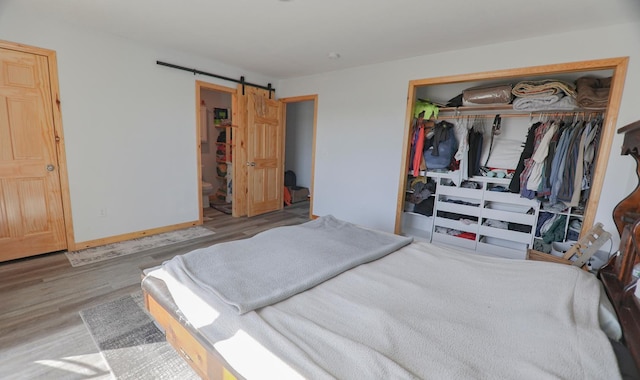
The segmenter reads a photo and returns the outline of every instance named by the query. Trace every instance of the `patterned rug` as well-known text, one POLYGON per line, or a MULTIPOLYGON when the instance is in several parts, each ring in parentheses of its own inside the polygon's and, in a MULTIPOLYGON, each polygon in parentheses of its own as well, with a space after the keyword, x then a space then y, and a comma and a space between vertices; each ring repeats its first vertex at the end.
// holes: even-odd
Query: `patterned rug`
POLYGON ((134 239, 102 246, 89 248, 80 251, 64 252, 73 267, 77 267, 102 261, 151 249, 181 242, 209 236, 214 234, 214 232, 206 228, 199 226, 134 239))
POLYGON ((217 210, 226 214, 231 215, 232 213, 232 204, 228 203, 230 204, 212 204, 211 207, 217 210))
POLYGON ((164 335, 156 326, 151 318, 143 308, 143 299, 140 291, 131 295, 86 309, 79 312, 93 339, 116 379, 128 380, 157 379, 200 379, 189 366, 167 342, 164 335))

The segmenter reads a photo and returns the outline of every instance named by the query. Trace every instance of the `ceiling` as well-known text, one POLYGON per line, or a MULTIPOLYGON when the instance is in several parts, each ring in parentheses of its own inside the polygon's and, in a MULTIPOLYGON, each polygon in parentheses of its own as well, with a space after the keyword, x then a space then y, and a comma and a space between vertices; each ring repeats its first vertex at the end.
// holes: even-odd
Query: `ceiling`
POLYGON ((185 0, 0 0, 0 12, 3 3, 14 2, 13 6, 24 7, 32 12, 40 12, 78 26, 117 35, 151 45, 192 53, 247 70, 277 78, 288 78, 308 75, 340 69, 493 43, 617 24, 640 21, 640 0, 485 0, 481 1, 455 0, 185 0), (331 51, 340 54, 340 59, 329 59, 331 51))

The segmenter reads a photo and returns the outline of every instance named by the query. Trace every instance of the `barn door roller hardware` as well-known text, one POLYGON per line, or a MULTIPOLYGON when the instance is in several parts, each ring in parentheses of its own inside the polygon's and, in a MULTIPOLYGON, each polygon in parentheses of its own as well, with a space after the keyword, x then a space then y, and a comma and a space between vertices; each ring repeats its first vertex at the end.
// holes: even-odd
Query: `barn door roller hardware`
POLYGON ((186 71, 191 72, 195 75, 197 74, 209 76, 241 84, 242 86, 243 96, 244 92, 245 86, 249 86, 258 88, 266 90, 269 92, 269 98, 271 98, 271 93, 275 92, 275 88, 273 88, 271 82, 266 86, 256 84, 245 81, 244 76, 241 76, 240 80, 232 78, 198 70, 164 62, 160 61, 156 61, 157 64, 163 66, 186 71))

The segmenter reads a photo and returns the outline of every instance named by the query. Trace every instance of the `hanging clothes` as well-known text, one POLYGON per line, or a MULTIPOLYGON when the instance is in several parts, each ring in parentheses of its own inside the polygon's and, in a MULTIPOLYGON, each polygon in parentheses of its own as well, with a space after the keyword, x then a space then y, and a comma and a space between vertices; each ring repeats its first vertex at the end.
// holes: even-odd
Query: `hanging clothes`
POLYGON ((422 121, 422 117, 415 120, 414 127, 414 149, 412 165, 412 172, 413 176, 418 176, 420 169, 420 165, 422 158, 423 147, 424 145, 425 133, 422 121))
POLYGON ((544 163, 549 151, 549 145, 558 128, 558 124, 556 122, 552 122, 550 126, 543 135, 539 144, 531 158, 532 162, 533 162, 528 180, 526 186, 528 190, 535 191, 537 192, 541 187, 544 169, 544 163))
POLYGON ((420 171, 421 165, 423 158, 423 154, 425 147, 425 141, 429 137, 434 125, 432 121, 423 119, 421 115, 420 117, 414 119, 412 127, 413 131, 411 143, 410 164, 410 170, 413 176, 418 176, 420 171))
POLYGON ((475 119, 468 134, 469 147, 468 156, 468 177, 480 174, 482 152, 484 133, 480 129, 483 127, 476 124, 479 122, 475 119))
POLYGON ((537 122, 530 127, 527 133, 525 144, 515 171, 509 185, 509 190, 514 193, 520 193, 521 185, 520 180, 520 176, 525 166, 525 160, 530 158, 533 154, 534 150, 535 132, 543 123, 537 122))
POLYGON ((471 124, 468 119, 460 119, 455 123, 454 130, 455 135, 458 142, 458 149, 453 158, 460 163, 459 169, 460 177, 458 183, 465 180, 469 179, 468 172, 468 160, 463 159, 468 156, 469 148, 469 131, 471 124))
MULTIPOLYGON (((535 192, 528 189, 526 185, 532 170, 534 163, 533 158, 528 158, 524 160, 524 167, 520 176, 520 192, 521 196, 526 198, 531 199, 535 198, 535 192)), ((535 129, 534 138, 533 151, 531 155, 536 151, 548 129, 550 128, 551 123, 544 123, 535 129)))
POLYGON ((564 162, 561 167, 562 171, 561 175, 562 181, 559 187, 557 195, 557 199, 561 201, 566 205, 572 207, 578 204, 574 197, 574 192, 577 180, 575 176, 580 175, 580 180, 578 186, 578 196, 579 198, 580 185, 582 177, 582 163, 584 144, 583 133, 587 124, 583 123, 579 126, 574 128, 564 162))
POLYGON ((563 182, 563 173, 565 165, 567 152, 569 148, 570 143, 576 132, 580 128, 581 120, 571 126, 565 129, 560 138, 552 164, 550 179, 551 185, 551 191, 549 195, 549 201, 552 205, 558 202, 558 193, 563 182))
POLYGON ((551 192, 551 176, 553 159, 554 159, 559 141, 562 134, 567 127, 567 126, 564 122, 560 122, 559 127, 549 143, 549 147, 548 154, 545 160, 545 167, 542 186, 538 193, 538 197, 544 198, 548 198, 551 192))
POLYGON ((602 119, 598 119, 591 123, 592 127, 585 142, 583 173, 582 191, 590 190, 591 185, 594 161, 597 152, 597 148, 599 145, 600 134, 602 127, 602 119))

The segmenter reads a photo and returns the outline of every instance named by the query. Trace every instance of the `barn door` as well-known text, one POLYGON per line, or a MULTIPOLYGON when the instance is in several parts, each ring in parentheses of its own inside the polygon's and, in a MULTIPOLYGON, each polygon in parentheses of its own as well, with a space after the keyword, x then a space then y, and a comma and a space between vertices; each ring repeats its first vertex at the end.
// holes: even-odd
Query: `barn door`
POLYGON ((278 210, 283 207, 284 165, 284 137, 283 106, 281 102, 273 99, 269 99, 266 91, 253 89, 247 93, 247 213, 249 217, 272 211, 278 210))
POLYGON ((61 250, 67 248, 65 232, 54 124, 52 96, 48 60, 46 56, 8 49, 0 47, 0 261, 12 259, 61 250))

